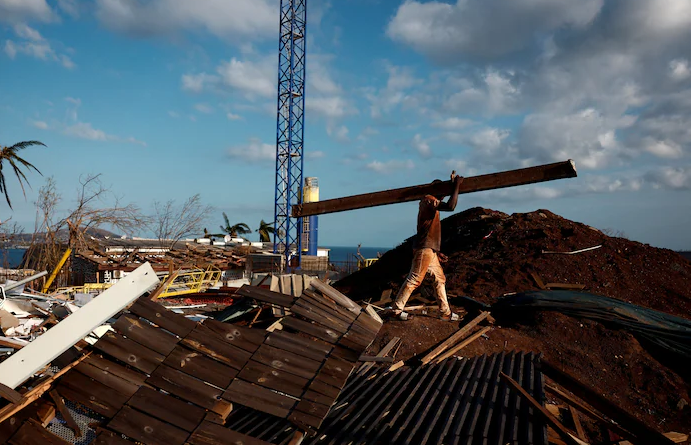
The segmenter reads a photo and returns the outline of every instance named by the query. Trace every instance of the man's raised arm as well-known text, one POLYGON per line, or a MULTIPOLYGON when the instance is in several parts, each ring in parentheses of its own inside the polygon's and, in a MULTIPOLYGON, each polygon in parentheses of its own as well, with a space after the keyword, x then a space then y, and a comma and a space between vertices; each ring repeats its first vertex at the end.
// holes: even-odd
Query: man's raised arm
POLYGON ((441 202, 437 210, 444 211, 454 211, 456 207, 458 199, 459 191, 461 185, 463 181, 462 177, 457 175, 453 179, 454 188, 452 194, 449 199, 446 203, 441 202))

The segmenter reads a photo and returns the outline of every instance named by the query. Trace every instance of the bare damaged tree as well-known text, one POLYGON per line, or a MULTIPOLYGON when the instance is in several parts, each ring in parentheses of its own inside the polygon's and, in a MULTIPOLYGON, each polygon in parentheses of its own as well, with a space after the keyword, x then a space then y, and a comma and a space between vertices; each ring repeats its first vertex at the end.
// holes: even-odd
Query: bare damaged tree
POLYGON ((67 226, 69 233, 69 243, 71 247, 83 247, 87 245, 86 234, 92 229, 96 229, 105 226, 119 230, 124 233, 132 234, 148 225, 148 218, 143 216, 138 206, 132 203, 123 205, 119 197, 112 193, 110 189, 103 184, 100 179, 101 174, 81 176, 75 208, 68 216, 58 222, 59 229, 67 226))
POLYGON ((67 248, 79 249, 94 245, 89 236, 89 231, 103 227, 119 230, 127 234, 131 234, 144 227, 149 220, 141 214, 139 207, 133 204, 121 205, 121 199, 102 183, 99 174, 81 176, 74 207, 62 219, 57 215, 62 198, 52 177, 48 178, 47 182, 39 191, 39 197, 36 203, 37 213, 35 225, 35 231, 30 249, 31 267, 37 270, 52 270, 56 265, 67 248), (67 240, 60 234, 68 232, 67 240))
POLYGON ((164 203, 156 201, 153 203, 154 214, 151 218, 151 228, 160 242, 161 247, 165 248, 172 249, 178 241, 190 235, 200 233, 203 224, 213 210, 212 206, 203 204, 199 194, 195 194, 184 202, 181 206, 177 206, 174 200, 169 200, 164 203))

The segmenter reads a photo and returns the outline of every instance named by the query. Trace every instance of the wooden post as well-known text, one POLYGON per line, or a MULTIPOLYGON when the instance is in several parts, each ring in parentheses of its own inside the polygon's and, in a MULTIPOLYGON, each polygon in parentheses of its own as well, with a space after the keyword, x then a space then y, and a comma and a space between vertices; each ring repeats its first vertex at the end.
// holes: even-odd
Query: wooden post
MULTIPOLYGON (((426 195, 443 196, 451 195, 453 188, 451 181, 441 181, 439 182, 364 194, 315 202, 299 204, 292 207, 292 214, 295 218, 364 208, 420 200, 426 195)), ((459 191, 460 194, 503 188, 560 179, 576 177, 577 174, 573 160, 556 163, 464 178, 459 191)))
POLYGON ((635 437, 625 437, 636 445, 669 444, 675 443, 659 432, 651 428, 645 423, 639 420, 599 394, 592 388, 575 379, 546 360, 542 360, 541 364, 541 368, 545 375, 571 392, 582 399, 594 408, 617 423, 621 427, 630 433, 635 437))

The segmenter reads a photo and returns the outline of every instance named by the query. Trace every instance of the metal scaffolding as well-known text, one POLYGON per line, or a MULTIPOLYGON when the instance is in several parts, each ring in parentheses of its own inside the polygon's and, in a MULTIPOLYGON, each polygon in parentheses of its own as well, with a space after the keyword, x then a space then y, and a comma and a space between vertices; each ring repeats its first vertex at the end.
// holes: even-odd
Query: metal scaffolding
POLYGON ((284 257, 287 268, 291 266, 292 256, 300 254, 301 219, 292 217, 292 206, 302 203, 304 130, 305 80, 305 41, 306 19, 306 0, 281 0, 280 5, 279 74, 278 80, 277 135, 275 189, 274 252, 281 253, 284 257))

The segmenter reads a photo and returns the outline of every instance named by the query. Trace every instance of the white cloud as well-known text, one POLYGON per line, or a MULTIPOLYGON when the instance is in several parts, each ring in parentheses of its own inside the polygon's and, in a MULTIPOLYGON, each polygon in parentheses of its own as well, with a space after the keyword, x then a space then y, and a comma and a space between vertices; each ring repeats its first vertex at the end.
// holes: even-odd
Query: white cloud
MULTIPOLYGON (((52 124, 51 129, 60 130, 66 135, 73 137, 94 141, 101 141, 122 142, 146 146, 146 143, 133 137, 128 137, 124 138, 110 134, 100 129, 95 128, 91 123, 85 122, 78 119, 78 110, 82 103, 81 98, 65 97, 65 101, 71 104, 66 112, 66 121, 57 125, 52 124)), ((37 128, 47 129, 50 127, 44 122, 37 121, 33 123, 37 128), (45 124, 45 128, 41 126, 45 124)))
POLYGON ((46 122, 42 121, 33 121, 32 124, 34 127, 42 130, 46 130, 48 129, 48 125, 46 122))
POLYGON ((204 73, 200 73, 198 74, 187 74, 183 75, 181 79, 182 85, 183 90, 197 93, 202 91, 206 85, 216 81, 218 77, 204 73))
POLYGON ((64 129, 64 133, 68 135, 84 139, 99 141, 116 140, 118 137, 111 135, 107 135, 104 131, 93 128, 90 123, 79 122, 64 129))
POLYGON ((306 98, 305 107, 305 111, 310 114, 315 114, 330 120, 336 120, 356 114, 357 110, 348 100, 341 96, 317 97, 310 96, 306 98))
POLYGON ((279 4, 269 0, 201 0, 194 2, 190 0, 153 0, 148 2, 133 0, 97 0, 95 14, 99 21, 107 28, 135 37, 149 37, 175 34, 182 31, 205 31, 213 35, 231 42, 247 41, 252 38, 274 38, 278 32, 279 14, 279 4))
POLYGON ((22 22, 26 20, 34 20, 44 22, 49 22, 54 21, 57 17, 52 9, 45 0, 0 0, 0 20, 9 23, 15 23, 22 22))
POLYGON ((250 60, 244 61, 234 58, 224 63, 217 68, 217 72, 223 85, 230 87, 241 92, 249 98, 253 99, 258 96, 265 97, 274 97, 277 92, 277 55, 273 54, 254 61, 250 60))
POLYGON ((588 108, 569 115, 535 114, 528 115, 525 119, 520 132, 520 155, 525 159, 530 158, 535 161, 542 162, 554 162, 573 158, 579 166, 594 169, 602 168, 618 164, 620 158, 628 158, 631 154, 623 145, 617 142, 616 131, 626 128, 633 123, 633 119, 616 119, 602 114, 594 108, 588 108))
POLYGON ((601 9, 604 0, 583 0, 572 3, 564 0, 545 0, 532 3, 513 0, 476 1, 458 0, 455 4, 432 1, 424 3, 408 0, 400 6, 388 24, 387 33, 391 39, 407 45, 428 56, 445 63, 458 63, 473 57, 496 57, 526 48, 533 43, 540 34, 560 28, 569 27, 575 29, 583 28, 595 18, 601 9))
POLYGON ((431 149, 427 141, 422 138, 421 134, 415 134, 412 140, 412 145, 415 150, 424 158, 429 158, 432 154, 431 149))
POLYGON ((240 160, 247 163, 263 163, 272 164, 276 159, 276 149, 275 145, 262 143, 258 138, 251 138, 247 144, 231 147, 228 151, 228 156, 232 158, 240 160))
POLYGON ((14 59, 18 51, 17 47, 13 41, 9 40, 8 39, 5 43, 4 50, 10 59, 14 59))
POLYGON ((393 65, 385 62, 384 67, 387 74, 386 86, 377 90, 373 88, 367 90, 366 97, 370 104, 370 114, 373 119, 380 119, 382 116, 391 114, 397 108, 402 106, 408 108, 414 105, 414 98, 409 92, 423 83, 421 79, 414 77, 411 68, 393 65))
POLYGON ((65 13, 73 18, 78 18, 80 14, 80 7, 76 0, 58 0, 58 7, 65 13))
POLYGON ((404 161, 400 160, 391 160, 384 162, 374 160, 366 165, 366 168, 375 172, 383 174, 386 174, 398 171, 412 170, 414 168, 414 164, 412 160, 408 160, 404 161))
POLYGON ((652 188, 661 189, 687 190, 691 189, 691 168, 686 168, 662 167, 649 172, 643 178, 650 184, 652 188))
POLYGON ((168 110, 168 115, 173 118, 178 118, 180 117, 179 113, 178 113, 174 111, 170 110, 169 112, 168 110))
POLYGON ((233 121, 237 120, 241 120, 243 118, 239 115, 228 112, 227 115, 227 119, 233 121))
POLYGON ((447 130, 458 130, 463 129, 470 126, 474 124, 473 120, 454 117, 449 117, 449 118, 437 121, 431 124, 432 127, 447 130))
POLYGON ((670 77, 676 81, 681 81, 690 78, 691 72, 688 61, 683 59, 674 59, 669 64, 670 77))
POLYGON ((349 137, 349 130, 346 126, 342 125, 338 127, 331 125, 327 125, 326 130, 327 134, 335 139, 340 142, 349 142, 350 138, 349 137))
POLYGON ((6 40, 4 48, 5 52, 11 59, 15 58, 17 54, 23 54, 38 59, 46 61, 54 61, 59 63, 64 67, 72 70, 75 66, 74 62, 65 54, 60 54, 52 47, 51 43, 47 40, 35 29, 23 23, 18 23, 13 26, 15 35, 23 40, 17 42, 10 40, 6 40))
POLYGON ((195 110, 196 110, 201 113, 208 114, 212 114, 213 110, 211 106, 205 103, 198 103, 194 105, 195 110))

